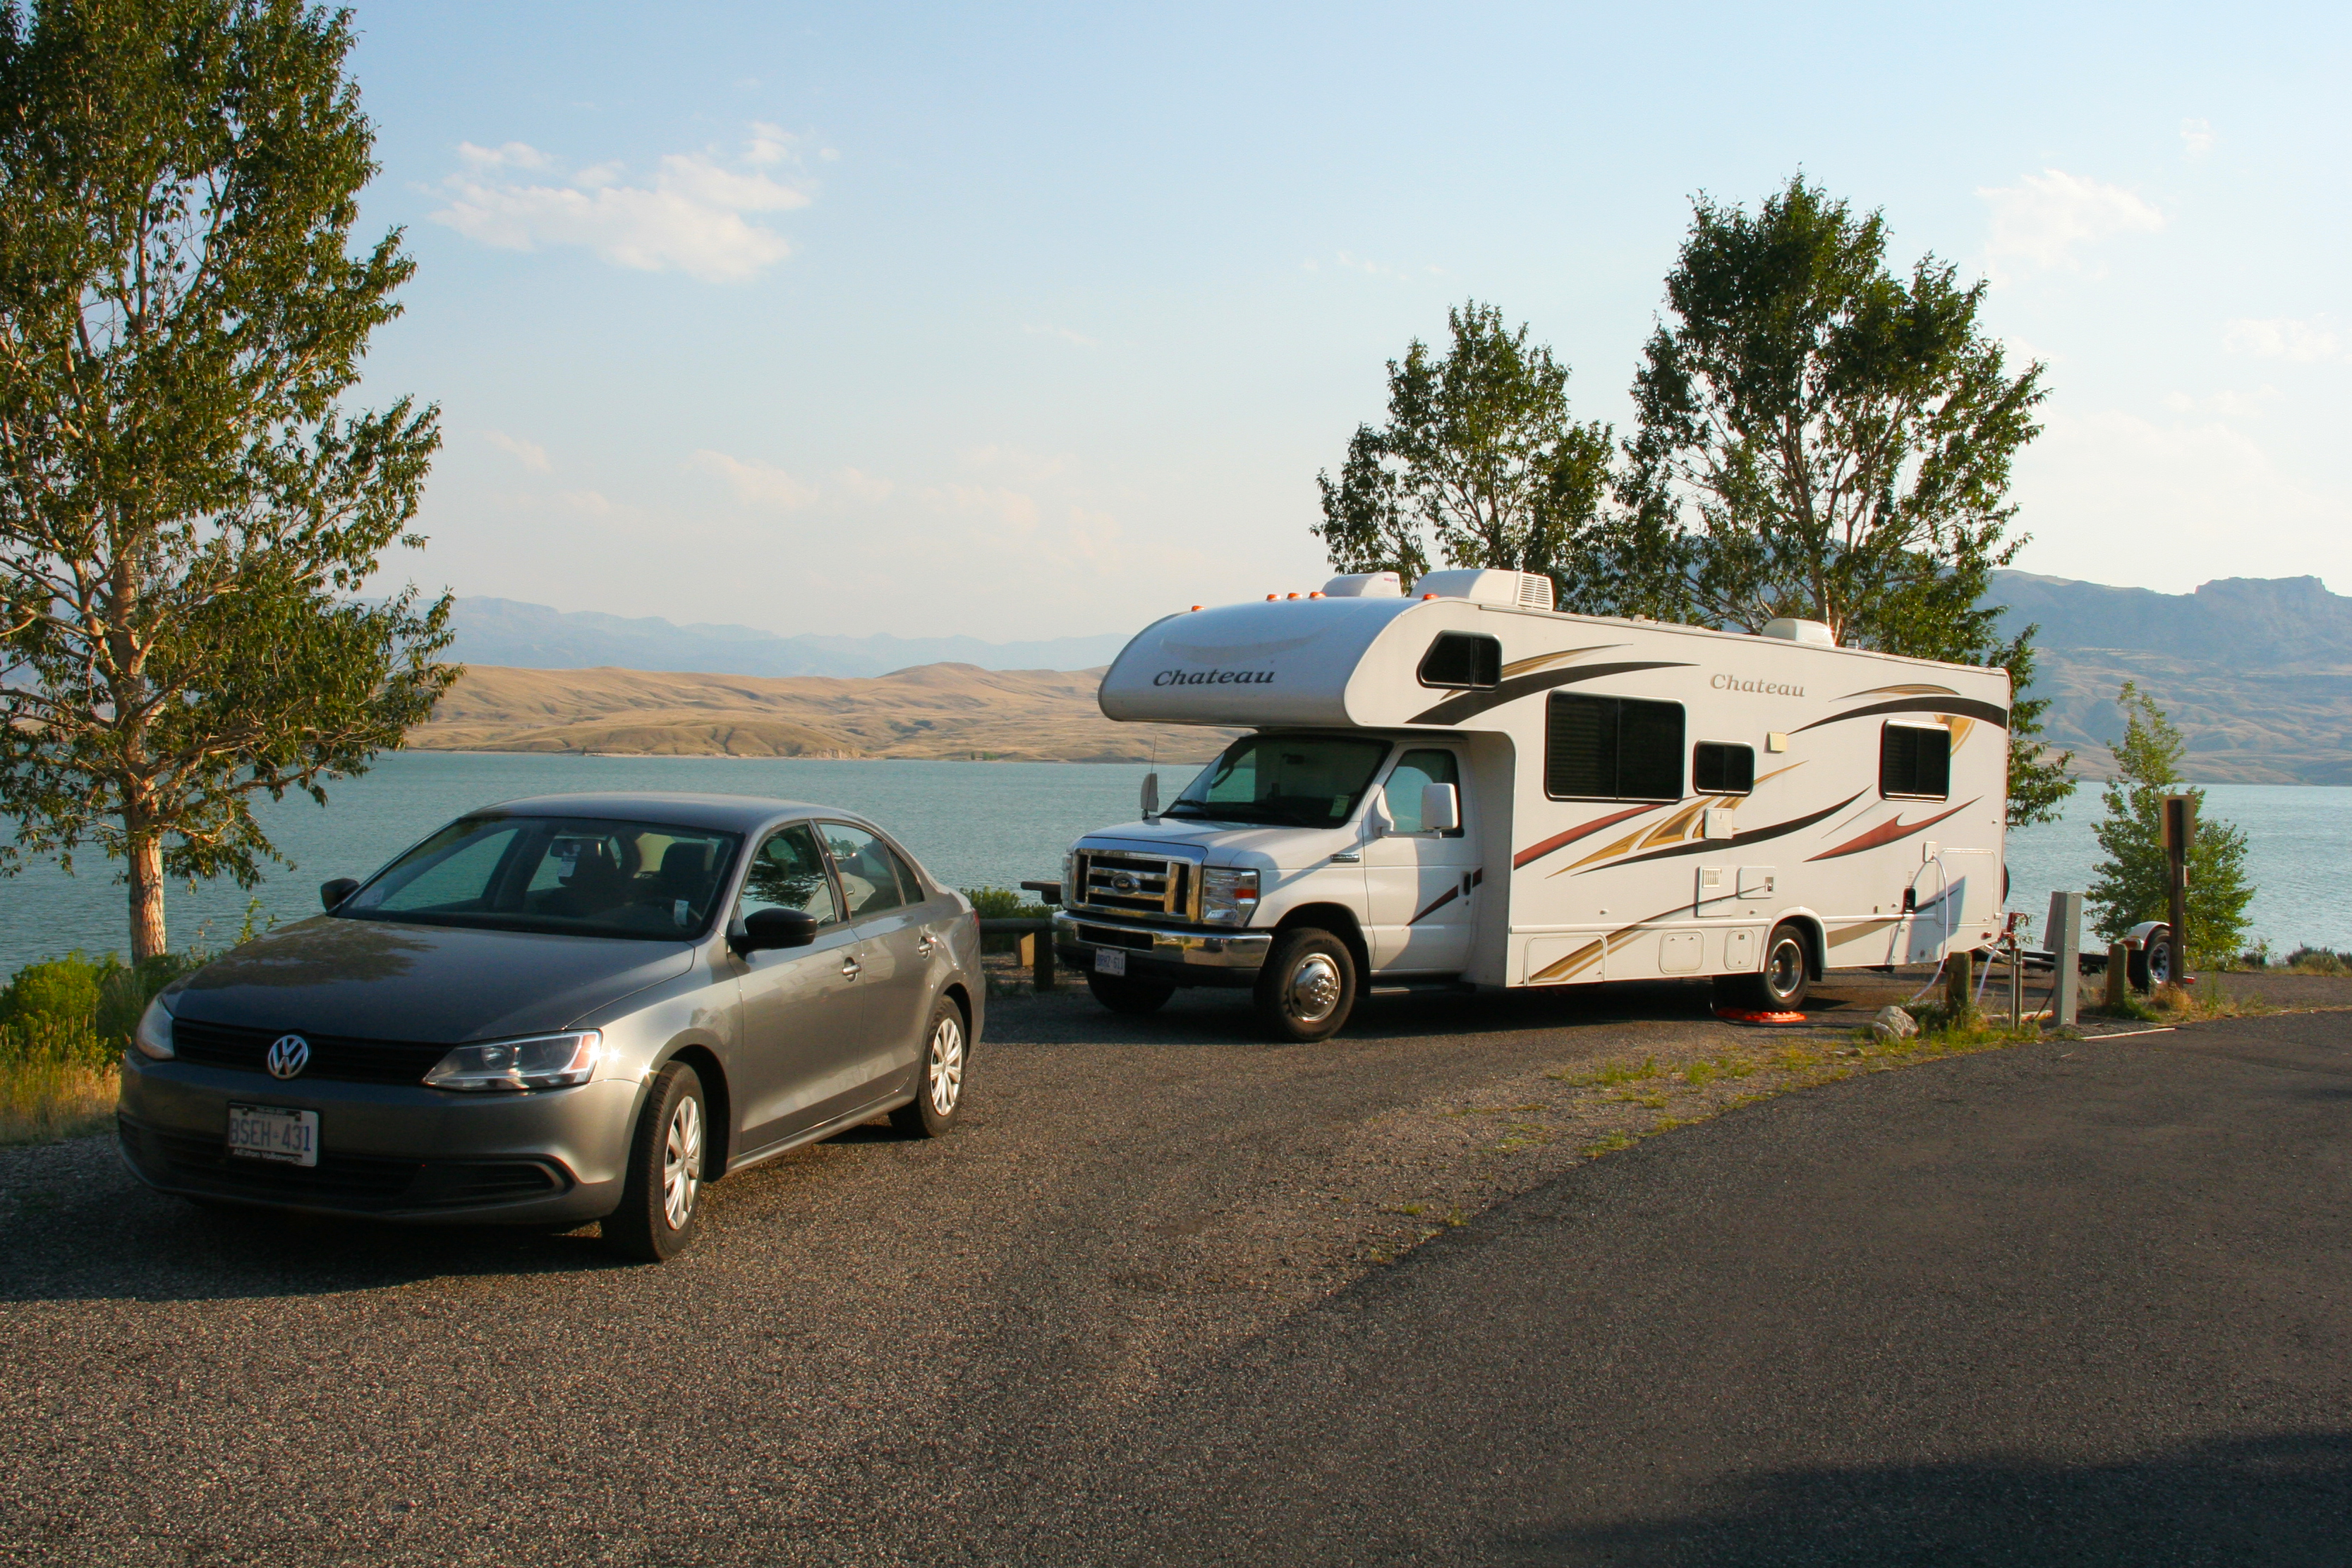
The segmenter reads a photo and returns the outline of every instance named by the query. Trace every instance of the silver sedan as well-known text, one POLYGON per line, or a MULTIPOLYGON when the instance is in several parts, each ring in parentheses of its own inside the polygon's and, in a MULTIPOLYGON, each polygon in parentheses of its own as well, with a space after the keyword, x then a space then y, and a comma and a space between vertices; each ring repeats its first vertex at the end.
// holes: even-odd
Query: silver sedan
POLYGON ((327 913, 248 942, 172 986, 142 1019, 124 1072, 118 1129, 130 1167, 151 1186, 202 1201, 436 1221, 601 1222, 606 1241, 625 1255, 660 1260, 688 1241, 703 1183, 887 1113, 904 1134, 937 1137, 955 1122, 984 1001, 977 916, 870 821, 825 808, 737 797, 636 793, 541 797, 491 807, 450 822, 366 881, 327 883, 327 913))

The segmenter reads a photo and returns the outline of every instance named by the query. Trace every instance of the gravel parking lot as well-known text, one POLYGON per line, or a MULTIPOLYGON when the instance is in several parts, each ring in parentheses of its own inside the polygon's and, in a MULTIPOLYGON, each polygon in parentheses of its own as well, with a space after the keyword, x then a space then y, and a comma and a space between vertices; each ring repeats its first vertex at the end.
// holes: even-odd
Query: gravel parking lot
MULTIPOLYGON (((964 1126, 934 1145, 865 1129, 721 1184, 697 1249, 664 1268, 615 1267, 583 1236, 433 1231, 205 1214, 137 1189, 101 1141, 0 1154, 1 1557, 17 1563, 644 1563, 1188 1559, 1185 1511, 1232 1490, 1233 1474, 1177 1462, 1233 1416, 1261 1447, 1292 1417, 1235 1401, 1235 1370, 1340 1303, 1395 1282, 1502 1222, 1513 1201, 1627 1163, 1591 1157, 1633 1131, 1706 1114, 1758 1084, 1843 1073, 1830 1030, 1773 1035, 1715 1021, 1696 988, 1661 985, 1556 998, 1378 1002, 1338 1041, 1277 1049, 1258 1042, 1236 998, 1188 995, 1153 1019, 1112 1019, 1079 995, 998 1001, 964 1126)), ((1885 984, 1832 988, 1818 1018, 1851 1025, 1877 1006, 1885 984)), ((1770 1105, 1643 1145, 1644 1160, 1715 1139, 1770 1105)), ((1300 1432, 1348 1417, 1300 1395, 1300 1432)), ((1479 1553, 1455 1524, 1417 1541, 1479 1553)), ((1801 1100, 1877 1093, 1870 1078, 1801 1100)), ((1978 1057, 1885 1080, 1969 1071, 1978 1057)))

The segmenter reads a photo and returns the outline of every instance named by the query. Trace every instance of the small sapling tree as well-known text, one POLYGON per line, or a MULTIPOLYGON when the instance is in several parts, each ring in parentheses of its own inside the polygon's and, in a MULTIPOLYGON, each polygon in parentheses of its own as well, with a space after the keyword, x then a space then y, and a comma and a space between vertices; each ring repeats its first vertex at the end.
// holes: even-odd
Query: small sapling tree
POLYGON ((2183 739, 2164 713, 2135 683, 2126 682, 2117 699, 2126 723, 2125 737, 2112 747, 2119 777, 2104 790, 2105 817, 2093 830, 2102 854, 2086 896, 2098 935, 2111 942, 2140 922, 2168 919, 2168 862, 2162 838, 2162 800, 2167 794, 2186 793, 2198 801, 2198 816, 2188 864, 2187 910, 2189 961, 2196 968, 2219 966, 2239 954, 2247 926, 2245 910, 2255 890, 2245 877, 2246 838, 2241 828, 2202 815, 2203 791, 2179 786, 2183 739))

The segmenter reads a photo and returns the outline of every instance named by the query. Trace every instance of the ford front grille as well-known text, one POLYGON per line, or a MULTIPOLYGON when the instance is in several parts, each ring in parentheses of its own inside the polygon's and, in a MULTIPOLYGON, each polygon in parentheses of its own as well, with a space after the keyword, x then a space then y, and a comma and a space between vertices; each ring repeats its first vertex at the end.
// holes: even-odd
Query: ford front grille
POLYGON ((1192 920, 1198 879, 1190 861, 1109 851, 1077 850, 1075 905, 1094 910, 1192 920))

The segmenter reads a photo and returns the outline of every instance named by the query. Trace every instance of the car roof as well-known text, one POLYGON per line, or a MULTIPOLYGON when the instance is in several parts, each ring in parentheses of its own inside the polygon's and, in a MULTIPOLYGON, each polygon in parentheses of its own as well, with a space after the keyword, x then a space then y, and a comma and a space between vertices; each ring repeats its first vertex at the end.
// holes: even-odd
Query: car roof
POLYGON ((535 796, 499 802, 478 809, 473 814, 498 813, 530 816, 572 816, 647 821, 677 826, 750 832, 784 817, 820 815, 866 822, 863 814, 813 803, 749 796, 656 791, 606 791, 535 796))

